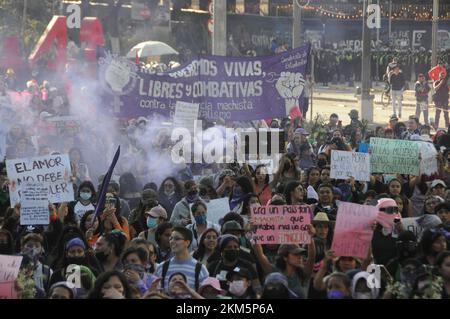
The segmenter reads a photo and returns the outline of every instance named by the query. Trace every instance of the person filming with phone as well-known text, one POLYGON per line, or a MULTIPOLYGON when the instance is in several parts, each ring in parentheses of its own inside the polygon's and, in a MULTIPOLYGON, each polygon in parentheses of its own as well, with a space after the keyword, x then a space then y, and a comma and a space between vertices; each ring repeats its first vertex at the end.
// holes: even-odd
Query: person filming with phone
POLYGON ((115 230, 123 233, 129 241, 130 238, 129 231, 129 227, 127 219, 121 216, 120 215, 120 203, 119 198, 115 195, 111 193, 107 193, 105 198, 105 202, 103 212, 100 216, 101 223, 105 234, 110 233, 115 230))

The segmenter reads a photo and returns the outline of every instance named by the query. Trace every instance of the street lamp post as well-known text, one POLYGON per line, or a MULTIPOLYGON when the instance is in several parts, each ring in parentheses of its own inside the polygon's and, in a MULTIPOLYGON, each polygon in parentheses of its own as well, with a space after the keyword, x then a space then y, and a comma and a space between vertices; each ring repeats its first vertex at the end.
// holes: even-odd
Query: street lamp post
POLYGON ((300 6, 299 5, 298 0, 293 0, 293 20, 292 47, 295 48, 300 47, 302 42, 301 35, 302 30, 301 29, 301 14, 302 14, 301 10, 302 10, 300 6))
POLYGON ((367 11, 368 1, 372 0, 364 0, 363 9, 363 22, 362 43, 363 41, 362 50, 362 76, 361 105, 361 118, 369 121, 370 123, 373 122, 373 102, 374 96, 370 94, 371 83, 370 79, 371 59, 371 47, 370 30, 367 25, 367 20, 368 16, 367 11))
POLYGON ((438 51, 437 42, 438 31, 439 11, 439 0, 433 0, 433 10, 432 31, 432 67, 436 66, 437 64, 437 49, 438 51))
POLYGON ((213 0, 213 6, 214 10, 213 15, 213 22, 214 20, 212 39, 212 51, 213 55, 217 55, 226 56, 227 52, 226 48, 227 44, 227 12, 226 1, 218 0, 213 0))

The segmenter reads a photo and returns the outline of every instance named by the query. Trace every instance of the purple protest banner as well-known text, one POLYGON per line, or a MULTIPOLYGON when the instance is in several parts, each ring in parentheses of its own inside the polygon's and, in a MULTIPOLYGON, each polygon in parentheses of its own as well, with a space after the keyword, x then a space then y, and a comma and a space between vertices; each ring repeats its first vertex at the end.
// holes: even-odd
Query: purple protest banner
POLYGON ((168 117, 173 117, 176 101, 200 104, 199 119, 215 120, 222 119, 229 121, 244 120, 255 120, 276 117, 284 117, 288 114, 298 113, 305 82, 305 75, 310 49, 310 44, 272 56, 262 57, 240 57, 200 56, 189 62, 167 72, 155 73, 145 69, 140 69, 129 59, 108 55, 99 60, 99 77, 106 105, 110 106, 115 116, 128 118, 149 115, 155 112, 168 117))

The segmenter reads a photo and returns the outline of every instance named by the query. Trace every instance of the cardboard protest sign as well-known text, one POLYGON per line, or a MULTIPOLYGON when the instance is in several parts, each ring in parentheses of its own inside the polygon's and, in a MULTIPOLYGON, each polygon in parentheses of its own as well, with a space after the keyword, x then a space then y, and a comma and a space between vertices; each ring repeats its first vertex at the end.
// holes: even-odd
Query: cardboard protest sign
POLYGON ((438 154, 435 147, 433 143, 424 142, 420 142, 420 152, 421 156, 420 165, 420 174, 424 174, 425 175, 430 176, 437 172, 438 172, 438 165, 436 156, 438 154))
POLYGON ((256 242, 262 244, 308 244, 312 241, 306 226, 310 224, 311 216, 311 212, 309 206, 305 205, 285 205, 283 206, 266 206, 252 207, 252 213, 251 217, 252 223, 256 228, 256 231, 253 237, 256 242))
POLYGON ((21 202, 20 225, 49 225, 49 216, 48 197, 49 189, 44 183, 34 182, 23 182, 21 185, 21 202))
POLYGON ((372 225, 378 214, 378 209, 374 206, 356 204, 345 202, 341 202, 338 207, 337 218, 331 250, 338 256, 351 256, 363 258, 367 256, 368 251, 371 244, 373 233, 372 225))
POLYGON ((211 200, 207 203, 207 217, 208 221, 213 222, 211 223, 219 224, 219 220, 225 216, 225 214, 229 213, 230 211, 229 202, 227 197, 223 198, 220 198, 212 200, 211 200))
POLYGON ((332 150, 331 155, 331 164, 330 177, 336 179, 347 179, 350 177, 354 177, 356 181, 370 181, 370 159, 369 154, 365 153, 332 150))
POLYGON ((13 281, 9 282, 6 282, 0 283, 0 300, 3 299, 17 299, 17 292, 15 288, 15 282, 13 281))
POLYGON ((192 103, 177 101, 175 105, 175 112, 173 121, 174 123, 174 128, 178 128, 181 127, 186 128, 193 133, 195 128, 196 122, 198 118, 199 108, 199 103, 192 103))
POLYGON ((20 267, 22 260, 22 256, 0 255, 0 283, 11 282, 15 281, 18 275, 20 267))
POLYGON ((74 133, 78 133, 80 129, 81 123, 80 119, 74 116, 57 116, 45 119, 46 127, 48 129, 57 133, 61 134, 61 133, 69 131, 74 133))
POLYGON ((420 163, 419 158, 420 146, 417 142, 404 140, 400 140, 377 138, 370 138, 371 159, 370 157, 371 165, 371 173, 393 173, 415 175, 419 175, 419 171, 420 163))
POLYGON ((19 273, 20 265, 22 262, 22 256, 0 255, 0 299, 17 299, 17 293, 15 287, 15 281, 19 273))
POLYGON ((21 184, 26 181, 31 182, 44 182, 48 188, 48 198, 51 203, 69 202, 74 200, 74 192, 72 183, 70 179, 71 171, 69 156, 66 154, 61 154, 57 155, 49 155, 38 157, 18 159, 6 160, 7 173, 11 183, 9 190, 11 206, 13 206, 21 201, 21 184))

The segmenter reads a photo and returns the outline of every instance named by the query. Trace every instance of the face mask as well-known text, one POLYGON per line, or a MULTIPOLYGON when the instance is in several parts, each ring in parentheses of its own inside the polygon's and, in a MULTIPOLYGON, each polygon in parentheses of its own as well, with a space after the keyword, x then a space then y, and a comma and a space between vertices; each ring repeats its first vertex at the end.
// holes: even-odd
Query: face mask
POLYGON ((102 251, 97 251, 99 252, 95 252, 95 256, 98 260, 98 261, 102 263, 105 262, 108 257, 109 256, 102 251))
POLYGON ((168 192, 164 191, 164 192, 166 196, 170 197, 174 195, 175 193, 175 191, 173 190, 168 192))
POLYGON ((91 192, 80 192, 80 198, 84 200, 88 200, 90 199, 92 195, 91 192))
POLYGON ((328 299, 344 299, 345 297, 344 293, 342 291, 338 290, 330 290, 327 294, 328 299))
POLYGON ((200 216, 195 216, 195 222, 198 224, 205 224, 207 221, 207 216, 205 215, 198 215, 200 216))
POLYGON ((4 243, 0 244, 0 254, 11 254, 12 252, 10 250, 10 245, 7 243, 4 243))
POLYGON ((225 250, 224 253, 224 258, 228 261, 233 262, 237 260, 238 259, 239 251, 240 250, 225 250))
POLYGON ((236 296, 240 296, 239 297, 244 295, 247 289, 243 280, 237 280, 239 281, 234 281, 230 283, 229 290, 230 293, 236 296))
POLYGON ((146 222, 147 226, 149 229, 153 229, 157 227, 157 221, 156 219, 149 216, 148 218, 147 216, 146 222))
POLYGON ((85 264, 86 259, 83 255, 83 257, 68 257, 66 258, 67 262, 67 264, 72 264, 81 265, 85 264))
POLYGON ((197 190, 193 191, 189 191, 188 194, 187 192, 188 196, 195 196, 199 193, 198 192, 197 190))
POLYGON ((197 199, 198 201, 198 191, 192 191, 188 193, 186 197, 186 201, 190 204, 196 201, 197 199))
POLYGON ((355 299, 372 299, 372 296, 370 292, 364 292, 366 293, 360 292, 356 292, 355 295, 355 299))
POLYGON ((39 248, 25 248, 23 251, 23 253, 29 256, 33 259, 35 260, 39 258, 41 254, 41 249, 39 248))
POLYGON ((327 165, 327 161, 323 159, 319 159, 321 160, 318 160, 317 164, 319 167, 323 167, 327 165))

